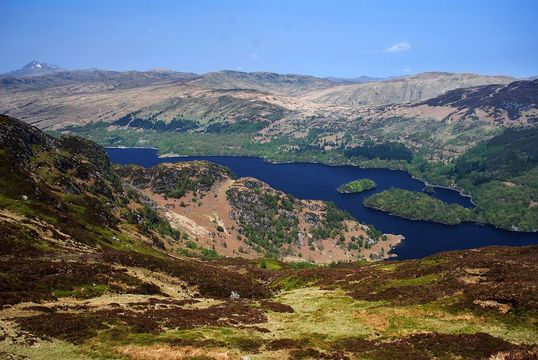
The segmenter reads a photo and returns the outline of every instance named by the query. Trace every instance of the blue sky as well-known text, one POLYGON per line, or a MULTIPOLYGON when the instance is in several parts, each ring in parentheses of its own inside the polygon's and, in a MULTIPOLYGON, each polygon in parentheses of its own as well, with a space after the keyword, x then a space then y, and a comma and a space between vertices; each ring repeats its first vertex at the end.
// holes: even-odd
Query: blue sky
POLYGON ((369 0, 285 1, 277 0, 213 1, 193 0, 177 1, 47 0, 0 0, 0 73, 15 69, 34 59, 71 69, 98 68, 117 70, 143 70, 161 68, 200 73, 225 69, 248 71, 268 71, 342 77, 368 76, 389 76, 431 71, 475 72, 486 74, 506 74, 522 77, 538 74, 538 0, 430 0, 383 1, 369 0))

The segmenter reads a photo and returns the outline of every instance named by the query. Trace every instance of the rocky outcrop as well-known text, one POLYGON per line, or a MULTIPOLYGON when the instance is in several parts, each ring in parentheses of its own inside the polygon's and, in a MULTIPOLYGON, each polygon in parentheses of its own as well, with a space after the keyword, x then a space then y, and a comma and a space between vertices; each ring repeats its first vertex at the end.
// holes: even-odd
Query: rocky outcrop
POLYGON ((190 191, 196 192, 198 191, 207 192, 216 184, 232 177, 230 170, 222 166, 208 162, 198 161, 200 162, 178 163, 163 163, 150 168, 145 168, 135 165, 119 166, 115 167, 115 171, 126 181, 137 188, 142 189, 147 189, 159 194, 165 194, 175 197, 182 197, 185 192, 190 191))
POLYGON ((331 204, 320 201, 300 200, 275 189, 255 178, 245 178, 235 179, 228 169, 210 162, 197 161, 180 163, 164 163, 148 168, 133 165, 113 167, 123 180, 144 194, 172 224, 196 240, 192 250, 210 248, 218 253, 249 258, 268 255, 288 259, 306 259, 318 262, 327 262, 362 257, 379 260, 388 257, 389 248, 401 240, 398 236, 383 237, 380 232, 373 232, 331 204), (385 253, 374 256, 369 255, 381 253, 381 248, 377 243, 384 243, 387 248, 385 253))
POLYGON ((37 145, 46 148, 50 148, 54 140, 49 136, 45 134, 37 128, 26 123, 9 116, 4 115, 0 115, 0 145, 6 156, 10 158, 17 165, 21 167, 28 165, 30 158, 34 153, 34 146, 37 145))
POLYGON ((266 184, 254 178, 242 178, 237 181, 227 190, 226 195, 231 208, 230 217, 236 221, 241 227, 242 233, 251 241, 255 243, 262 243, 266 250, 276 250, 285 244, 298 244, 299 222, 298 215, 300 211, 301 203, 292 197, 271 188, 266 184))
POLYGON ((45 134, 38 129, 14 118, 0 115, 0 145, 4 166, 12 171, 16 170, 19 176, 27 183, 33 183, 33 187, 41 189, 41 195, 57 191, 72 194, 81 195, 87 193, 104 196, 111 202, 115 201, 113 193, 118 184, 114 182, 114 176, 111 171, 110 162, 103 148, 91 141, 76 137, 66 136, 55 138, 45 134))

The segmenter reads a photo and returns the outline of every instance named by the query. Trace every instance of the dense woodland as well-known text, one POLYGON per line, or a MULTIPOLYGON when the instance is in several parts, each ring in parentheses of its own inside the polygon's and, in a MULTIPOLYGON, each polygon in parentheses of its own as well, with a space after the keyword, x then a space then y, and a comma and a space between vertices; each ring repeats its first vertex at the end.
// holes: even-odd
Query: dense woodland
POLYGON ((346 157, 360 157, 368 159, 373 159, 378 158, 384 160, 400 160, 411 161, 413 158, 413 152, 403 144, 395 142, 389 142, 381 144, 376 144, 370 141, 360 146, 354 147, 347 150, 344 153, 346 157))
POLYGON ((415 220, 421 220, 438 222, 451 225, 473 220, 474 215, 472 209, 465 208, 456 204, 448 204, 427 194, 400 189, 392 188, 379 193, 375 194, 364 200, 364 205, 368 207, 387 212, 402 217, 415 220))
POLYGON ((365 178, 363 179, 356 180, 342 185, 337 189, 341 193, 359 193, 367 190, 374 189, 376 186, 376 182, 370 179, 365 178))
POLYGON ((477 207, 477 213, 478 219, 502 228, 526 231, 534 231, 538 229, 538 128, 525 128, 521 129, 507 129, 503 133, 472 148, 459 158, 453 164, 432 166, 429 171, 443 175, 448 180, 472 195, 477 207))

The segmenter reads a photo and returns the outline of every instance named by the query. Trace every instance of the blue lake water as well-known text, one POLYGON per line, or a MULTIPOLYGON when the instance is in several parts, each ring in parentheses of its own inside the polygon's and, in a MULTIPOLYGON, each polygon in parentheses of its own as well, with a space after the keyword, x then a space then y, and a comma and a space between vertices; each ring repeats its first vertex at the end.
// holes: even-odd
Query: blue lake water
MULTIPOLYGON (((122 164, 135 164, 148 167, 164 162, 179 162, 197 160, 206 160, 229 167, 237 177, 255 177, 282 191, 301 199, 311 199, 332 201, 340 208, 349 212, 361 222, 371 224, 386 233, 402 234, 407 238, 392 251, 400 259, 419 258, 443 251, 473 248, 495 245, 509 245, 518 246, 538 244, 538 233, 519 233, 502 230, 490 226, 467 223, 453 226, 421 221, 414 221, 395 217, 383 212, 366 208, 362 203, 365 197, 392 187, 396 187, 416 191, 423 191, 425 186, 423 182, 413 179, 407 172, 382 169, 363 169, 352 166, 331 166, 309 163, 273 164, 258 158, 248 157, 210 156, 159 158, 157 150, 141 148, 120 149, 114 148, 106 148, 112 162, 122 164), (361 178, 371 178, 377 183, 377 188, 358 194, 341 194, 336 191, 339 185, 361 178)), ((468 207, 473 207, 470 199, 453 190, 437 188, 432 195, 448 203, 455 203, 468 207)))

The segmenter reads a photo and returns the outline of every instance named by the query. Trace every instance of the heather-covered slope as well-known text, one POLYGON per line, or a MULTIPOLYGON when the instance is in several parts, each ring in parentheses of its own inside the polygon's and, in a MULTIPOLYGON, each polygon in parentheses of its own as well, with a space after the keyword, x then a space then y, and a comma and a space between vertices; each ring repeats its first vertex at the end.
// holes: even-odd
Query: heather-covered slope
MULTIPOLYGON (((307 219, 297 211, 315 205, 323 212, 323 204, 306 203, 290 199, 255 179, 233 179, 224 168, 206 163, 171 165, 148 169, 132 167, 112 168, 102 148, 91 142, 74 137, 52 138, 16 119, 1 116, 0 129, 0 356, 9 359, 143 359, 174 358, 239 359, 246 356, 252 359, 408 359, 523 359, 537 356, 537 247, 516 248, 500 247, 445 253, 420 260, 382 263, 346 262, 325 267, 305 262, 286 263, 270 258, 255 259, 200 257, 180 251, 182 242, 189 250, 183 229, 178 232, 158 213, 167 211, 153 207, 158 196, 188 200, 191 214, 204 207, 218 189, 223 190, 233 215, 245 232, 257 219, 256 210, 271 216, 269 223, 262 216, 261 229, 279 228, 274 218, 307 219), (230 182, 228 189, 217 186, 230 182), (115 174, 118 170, 127 183, 115 174)), ((317 214, 319 223, 335 224, 336 211, 332 216, 317 214)), ((222 232, 230 231, 228 224, 218 225, 222 232)))

